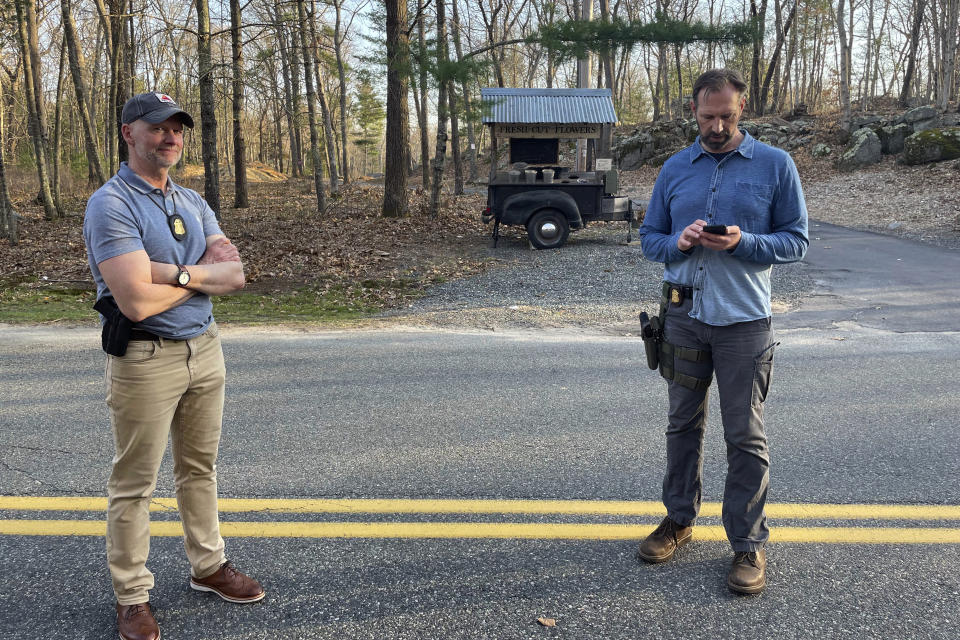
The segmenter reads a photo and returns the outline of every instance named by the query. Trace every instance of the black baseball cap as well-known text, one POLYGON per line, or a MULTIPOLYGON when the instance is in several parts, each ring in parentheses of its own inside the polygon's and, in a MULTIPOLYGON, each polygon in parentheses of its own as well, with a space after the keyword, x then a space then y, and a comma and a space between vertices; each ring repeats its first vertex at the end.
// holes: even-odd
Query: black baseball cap
POLYGON ((182 123, 191 128, 195 127, 193 118, 185 111, 167 94, 158 92, 149 92, 136 95, 128 100, 123 107, 120 121, 124 124, 129 124, 140 118, 154 124, 161 122, 178 115, 182 123))

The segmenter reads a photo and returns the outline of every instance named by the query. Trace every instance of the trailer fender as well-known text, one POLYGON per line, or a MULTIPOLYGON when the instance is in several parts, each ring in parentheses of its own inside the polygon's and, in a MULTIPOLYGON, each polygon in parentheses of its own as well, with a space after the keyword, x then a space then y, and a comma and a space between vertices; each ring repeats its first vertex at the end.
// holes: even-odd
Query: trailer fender
POLYGON ((538 211, 547 208, 559 210, 565 215, 571 228, 582 228, 582 221, 577 203, 571 195, 558 190, 544 189, 526 191, 512 195, 505 199, 503 206, 501 222, 505 224, 513 224, 526 226, 531 217, 538 211))

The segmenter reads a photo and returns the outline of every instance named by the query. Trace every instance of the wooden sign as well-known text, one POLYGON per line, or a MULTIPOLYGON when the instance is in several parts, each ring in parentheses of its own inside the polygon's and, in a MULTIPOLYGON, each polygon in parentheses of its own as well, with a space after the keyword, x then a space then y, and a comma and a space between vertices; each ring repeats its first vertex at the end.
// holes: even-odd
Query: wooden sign
POLYGON ((602 124, 596 123, 493 123, 493 136, 500 138, 544 138, 597 139, 601 138, 602 124))

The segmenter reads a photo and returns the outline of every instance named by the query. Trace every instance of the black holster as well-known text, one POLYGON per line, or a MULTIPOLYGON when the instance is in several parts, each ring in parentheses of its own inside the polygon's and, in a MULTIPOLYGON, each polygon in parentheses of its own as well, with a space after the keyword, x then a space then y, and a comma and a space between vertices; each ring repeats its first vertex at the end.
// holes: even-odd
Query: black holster
POLYGON ((659 317, 650 318, 646 312, 640 312, 641 331, 641 335, 644 345, 648 367, 652 370, 657 370, 659 366, 661 344, 663 337, 663 332, 659 317))
POLYGON ((102 348, 108 355, 121 356, 125 354, 130 337, 133 322, 124 316, 112 296, 105 296, 96 302, 94 309, 104 316, 105 320, 102 330, 102 348))

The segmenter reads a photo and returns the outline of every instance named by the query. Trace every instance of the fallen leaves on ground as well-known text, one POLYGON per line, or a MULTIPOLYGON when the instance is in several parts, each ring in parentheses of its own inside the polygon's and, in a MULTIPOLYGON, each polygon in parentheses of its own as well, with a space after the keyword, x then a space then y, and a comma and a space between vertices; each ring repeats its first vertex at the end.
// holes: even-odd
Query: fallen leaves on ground
MULTIPOLYGON (((444 196, 440 213, 435 219, 426 214, 429 195, 421 190, 410 191, 410 215, 402 218, 382 218, 383 187, 366 183, 343 186, 338 196, 327 195, 328 209, 318 214, 310 180, 292 180, 276 183, 251 183, 249 209, 231 209, 232 193, 222 193, 222 228, 238 248, 243 259, 250 291, 285 291, 307 285, 324 288, 350 281, 381 293, 387 305, 406 297, 396 283, 415 289, 426 284, 481 273, 487 263, 485 251, 490 228, 479 221, 486 200, 484 195, 444 196)), ((0 268, 4 282, 43 287, 93 288, 82 235, 82 224, 87 195, 66 199, 66 217, 52 221, 43 220, 42 209, 25 194, 15 194, 15 206, 21 216, 20 242, 16 247, 0 241, 0 268)), ((202 193, 202 184, 185 182, 202 193)))

